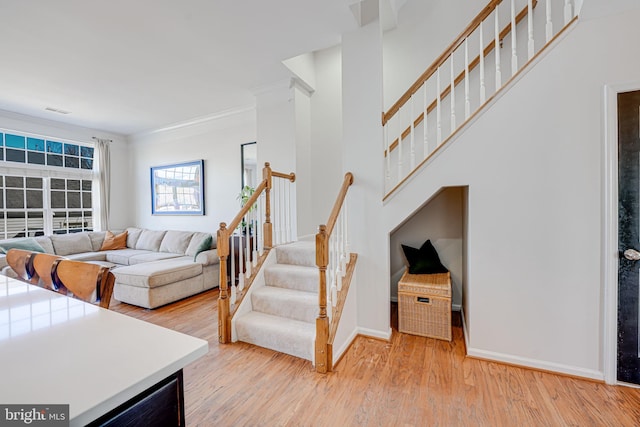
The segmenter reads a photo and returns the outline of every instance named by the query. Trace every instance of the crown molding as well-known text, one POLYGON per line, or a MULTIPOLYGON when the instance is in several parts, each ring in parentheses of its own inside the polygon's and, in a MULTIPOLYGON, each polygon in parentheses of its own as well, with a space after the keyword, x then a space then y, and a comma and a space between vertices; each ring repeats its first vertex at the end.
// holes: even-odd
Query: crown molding
POLYGON ((160 134, 194 126, 204 124, 251 111, 255 111, 256 107, 255 104, 251 104, 238 107, 234 107, 214 113, 184 121, 174 123, 164 127, 140 132, 128 136, 130 140, 137 140, 148 136, 160 134))

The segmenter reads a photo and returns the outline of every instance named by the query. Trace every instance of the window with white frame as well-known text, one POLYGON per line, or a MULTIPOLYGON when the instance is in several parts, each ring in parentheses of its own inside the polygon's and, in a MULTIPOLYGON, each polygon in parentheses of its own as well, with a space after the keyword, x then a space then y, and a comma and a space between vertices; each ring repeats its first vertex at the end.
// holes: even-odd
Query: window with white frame
POLYGON ((46 234, 62 234, 93 230, 92 193, 92 175, 94 147, 73 142, 65 142, 17 132, 0 130, 0 238, 36 236, 46 234))

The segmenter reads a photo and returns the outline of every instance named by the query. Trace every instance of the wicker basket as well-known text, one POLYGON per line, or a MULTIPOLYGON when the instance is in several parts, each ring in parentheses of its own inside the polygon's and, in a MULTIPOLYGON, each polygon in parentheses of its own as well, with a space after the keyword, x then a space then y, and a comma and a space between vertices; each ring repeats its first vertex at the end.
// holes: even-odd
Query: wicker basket
POLYGON ((436 274, 410 274, 406 271, 398 284, 398 309, 399 331, 401 332, 452 341, 451 329, 451 286, 450 273, 436 274))

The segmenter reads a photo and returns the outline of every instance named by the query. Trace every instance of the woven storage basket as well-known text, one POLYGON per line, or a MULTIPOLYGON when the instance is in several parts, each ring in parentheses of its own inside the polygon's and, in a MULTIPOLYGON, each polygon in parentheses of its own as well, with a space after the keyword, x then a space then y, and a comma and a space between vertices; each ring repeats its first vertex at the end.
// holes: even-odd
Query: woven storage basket
POLYGON ((434 274, 410 274, 406 271, 398 284, 398 308, 399 332, 441 339, 451 341, 451 288, 450 273, 434 274))

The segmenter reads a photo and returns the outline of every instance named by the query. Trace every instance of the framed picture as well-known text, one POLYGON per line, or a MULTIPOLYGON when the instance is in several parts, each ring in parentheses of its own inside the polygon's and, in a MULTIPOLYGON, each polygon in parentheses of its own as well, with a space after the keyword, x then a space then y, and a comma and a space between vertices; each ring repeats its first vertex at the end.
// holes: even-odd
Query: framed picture
POLYGON ((151 181, 152 215, 205 215, 204 194, 204 160, 198 160, 190 162, 161 166, 151 167, 151 181))

